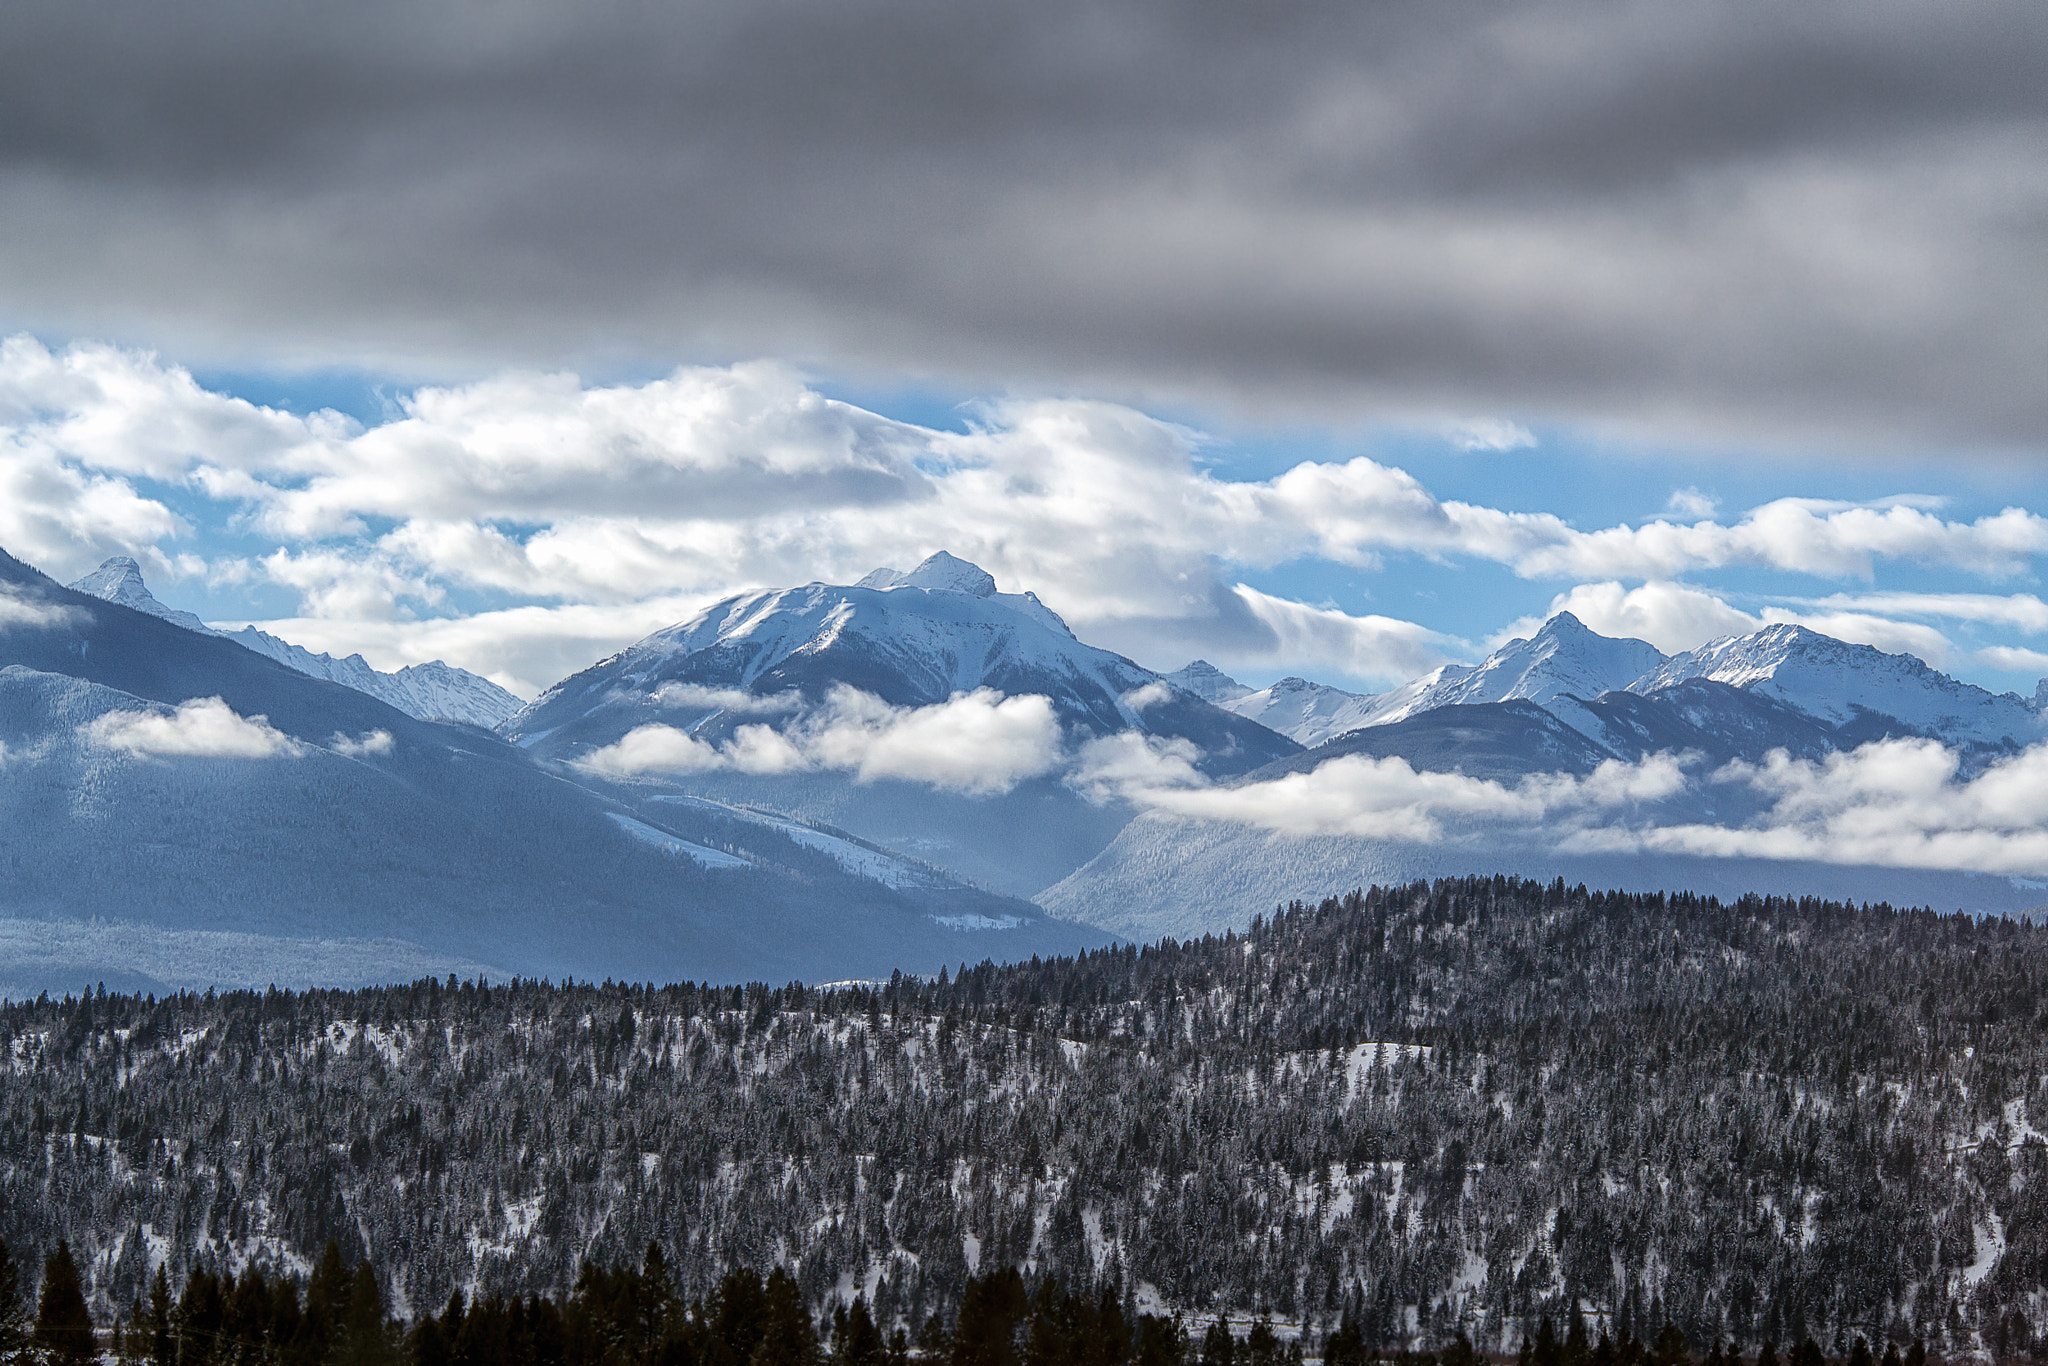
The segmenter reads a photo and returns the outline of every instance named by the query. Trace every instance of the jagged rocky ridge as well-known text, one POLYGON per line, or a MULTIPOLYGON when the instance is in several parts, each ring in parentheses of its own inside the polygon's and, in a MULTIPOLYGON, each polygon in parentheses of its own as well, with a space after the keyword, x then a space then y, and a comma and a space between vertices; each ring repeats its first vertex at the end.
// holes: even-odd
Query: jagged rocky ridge
POLYGON ((480 676, 438 660, 386 672, 374 669, 358 653, 339 659, 325 653, 316 653, 250 626, 231 632, 214 629, 194 614, 166 606, 149 591, 137 560, 114 556, 69 588, 145 613, 195 632, 223 636, 306 675, 349 686, 421 720, 451 721, 492 729, 518 711, 523 704, 515 695, 480 676))
POLYGON ((1531 1317, 1577 1299, 1613 1324, 1669 1315, 1693 1341, 1918 1336, 1947 1354, 1977 1351, 2041 1322, 2048 1268, 2048 929, 2005 921, 1828 904, 1613 896, 1499 878, 1379 891, 1283 910, 1248 933, 847 990, 418 985, 366 991, 44 1001, 0 1007, 0 1233, 20 1252, 70 1238, 102 1307, 125 1302, 157 1263, 302 1267, 330 1237, 380 1263, 402 1312, 437 1306, 452 1288, 563 1288, 583 1256, 622 1261, 658 1238, 692 1295, 728 1264, 787 1264, 814 1302, 864 1286, 884 1319, 916 1323, 976 1269, 1014 1264, 1207 1312, 1259 1310, 1325 1328, 1349 1306, 1375 1342, 1436 1344, 1462 1326, 1484 1347, 1513 1350, 1531 1317))

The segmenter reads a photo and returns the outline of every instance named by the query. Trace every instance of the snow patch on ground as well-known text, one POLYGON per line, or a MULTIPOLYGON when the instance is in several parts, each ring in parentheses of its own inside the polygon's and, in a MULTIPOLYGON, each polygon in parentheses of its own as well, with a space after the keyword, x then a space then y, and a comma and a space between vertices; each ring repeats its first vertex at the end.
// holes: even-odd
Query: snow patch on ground
POLYGON ((963 931, 984 930, 1010 930, 1019 928, 1028 923, 1021 917, 1013 915, 991 916, 975 913, 945 915, 931 915, 929 919, 946 928, 963 931))
POLYGON ((718 868, 752 867, 751 862, 745 858, 684 840, 622 814, 607 812, 606 817, 632 838, 660 849, 665 853, 688 858, 707 869, 718 868))

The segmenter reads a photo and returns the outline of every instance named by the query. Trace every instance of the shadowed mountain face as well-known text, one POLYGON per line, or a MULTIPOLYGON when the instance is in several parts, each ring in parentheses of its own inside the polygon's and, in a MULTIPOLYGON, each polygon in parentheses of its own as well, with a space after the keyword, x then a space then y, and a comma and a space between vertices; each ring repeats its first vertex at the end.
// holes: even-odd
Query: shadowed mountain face
POLYGON ((1325 744, 1267 766, 1247 776, 1247 781, 1259 781, 1291 773, 1305 773, 1332 759, 1348 755, 1405 759, 1417 771, 1456 772, 1480 779, 1507 781, 1534 773, 1561 772, 1584 775, 1614 756, 1534 702, 1518 701, 1441 707, 1397 722, 1355 730, 1325 744))
POLYGON ((1075 948, 1103 936, 1050 920, 1030 905, 975 890, 938 874, 762 823, 743 812, 622 804, 546 770, 506 741, 472 729, 421 722, 352 689, 306 676, 233 643, 67 589, 0 554, 0 915, 11 950, 2 990, 71 986, 100 977, 156 986, 269 981, 359 981, 470 967, 537 976, 747 979, 842 978, 1075 948), (95 920, 126 929, 115 935, 89 930, 95 920))

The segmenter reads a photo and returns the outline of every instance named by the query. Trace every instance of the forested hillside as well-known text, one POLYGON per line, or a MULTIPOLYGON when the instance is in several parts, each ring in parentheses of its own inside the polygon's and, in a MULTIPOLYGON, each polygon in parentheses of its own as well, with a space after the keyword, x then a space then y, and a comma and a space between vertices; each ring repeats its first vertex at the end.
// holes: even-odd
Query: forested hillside
POLYGON ((2026 1349, 2048 1303, 2048 1148, 2034 1119, 2048 1116, 2048 931, 2020 924, 1828 904, 1620 897, 1498 878, 1369 892, 1280 911, 1247 934, 847 989, 420 984, 395 989, 146 999, 103 995, 0 1006, 0 1232, 26 1262, 67 1236, 99 1306, 126 1306, 158 1266, 307 1270, 329 1239, 378 1266, 399 1313, 436 1309, 455 1288, 509 1292, 568 1287, 583 1258, 628 1262, 652 1239, 668 1249, 679 1294, 704 1295, 725 1267, 785 1265, 812 1303, 864 1290, 882 1326, 920 1325, 976 1272, 1009 1265, 1197 1314, 1270 1312, 1324 1333, 1348 1307, 1372 1342, 1437 1344, 1462 1326, 1483 1347, 1514 1350, 1534 1316, 1580 1300, 1599 1323, 1648 1339, 1668 1319, 1694 1342, 1923 1337, 1938 1351, 2026 1349))

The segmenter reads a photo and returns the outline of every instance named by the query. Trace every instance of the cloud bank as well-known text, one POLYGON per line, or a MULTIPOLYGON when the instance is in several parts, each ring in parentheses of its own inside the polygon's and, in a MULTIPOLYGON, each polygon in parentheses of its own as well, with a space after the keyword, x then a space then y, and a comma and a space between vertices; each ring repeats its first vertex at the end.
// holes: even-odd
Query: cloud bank
POLYGON ((1234 786, 1214 786, 1178 754, 1134 737, 1114 737, 1085 752, 1075 784, 1098 797, 1114 795, 1148 810, 1245 826, 1288 837, 1335 836, 1423 843, 1447 841, 1601 854, 1677 854, 2041 877, 2048 874, 2048 742, 1972 771, 1953 750, 1929 739, 1888 739, 1814 761, 1774 752, 1761 764, 1736 762, 1706 773, 1685 756, 1653 755, 1633 764, 1609 760, 1587 777, 1547 773, 1507 784, 1453 773, 1417 772, 1405 759, 1342 755, 1305 772, 1234 786), (1749 814, 1716 822, 1700 816, 1710 806, 1749 814))
POLYGON ((12 629, 57 629, 77 624, 84 616, 83 610, 67 605, 50 603, 8 584, 0 583, 0 633, 12 629))
POLYGON ((957 695, 946 702, 918 708, 899 708, 842 685, 832 691, 824 705, 782 732, 763 724, 740 725, 731 739, 716 747, 673 725, 644 724, 582 760, 586 768, 606 776, 675 775, 722 770, 765 776, 823 768, 850 773, 861 783, 894 778, 979 796, 1008 791, 1024 780, 1059 769, 1065 758, 1062 731, 1049 699, 1036 695, 1005 696, 987 688, 957 695))
POLYGON ((1509 8, 1440 0, 1230 11, 1179 3, 1110 12, 1072 0, 1003 0, 966 7, 882 0, 850 10, 806 0, 506 8, 485 26, 386 0, 330 11, 226 0, 163 7, 117 0, 22 14, 1 57, 0 290, 16 323, 69 335, 143 336, 191 354, 423 362, 440 371, 698 354, 777 354, 834 367, 950 375, 972 389, 1026 377, 1053 387, 1177 393, 1318 411, 1526 412, 1783 433, 1921 434, 2038 446, 2048 429, 2036 368, 2048 316, 2041 187, 2048 184, 2048 38, 2028 0, 1988 0, 1955 14, 1902 0, 1620 5, 1548 0, 1509 8))

